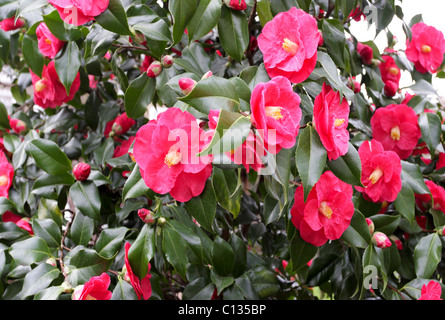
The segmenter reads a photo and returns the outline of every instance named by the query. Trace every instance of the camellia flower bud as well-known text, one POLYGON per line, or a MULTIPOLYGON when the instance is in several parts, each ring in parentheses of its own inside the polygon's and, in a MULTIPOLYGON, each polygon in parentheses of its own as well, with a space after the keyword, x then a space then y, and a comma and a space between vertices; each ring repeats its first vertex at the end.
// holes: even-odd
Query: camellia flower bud
POLYGON ((245 0, 223 0, 225 4, 226 5, 230 8, 236 10, 245 10, 247 7, 245 0))
POLYGON ((395 243, 398 250, 402 250, 403 249, 403 245, 401 241, 397 236, 393 235, 392 234, 389 238, 395 243))
POLYGON ((359 93, 361 89, 361 84, 357 81, 354 79, 349 79, 348 82, 347 86, 355 93, 359 93))
POLYGON ((370 218, 366 218, 366 221, 368 225, 369 230, 372 236, 373 232, 374 234, 375 227, 373 222, 370 218))
POLYGON ((162 66, 166 68, 170 68, 173 65, 174 61, 172 56, 170 55, 166 55, 162 57, 161 62, 162 66))
POLYGON ((26 131, 27 129, 26 123, 19 119, 10 119, 9 123, 10 123, 11 128, 18 134, 20 134, 26 131))
POLYGON ((203 79, 211 77, 213 75, 212 71, 209 70, 209 71, 204 74, 201 79, 203 79))
POLYGON ((138 210, 138 215, 141 220, 145 223, 149 224, 153 224, 154 222, 153 212, 150 210, 143 208, 142 208, 138 210))
POLYGON ((147 76, 153 78, 158 77, 162 70, 162 66, 161 62, 154 60, 150 65, 147 70, 147 76))
POLYGON ((197 83, 196 81, 190 78, 180 78, 178 82, 179 86, 182 91, 184 95, 188 95, 193 90, 197 83))
POLYGON ((392 243, 391 243, 390 239, 383 233, 378 231, 373 233, 371 241, 373 244, 379 248, 385 248, 390 247, 392 243))
POLYGON ((91 167, 90 165, 86 163, 80 162, 73 168, 73 173, 77 181, 82 181, 86 180, 89 176, 91 171, 91 167))
POLYGON ((45 262, 48 264, 53 265, 51 266, 56 266, 56 262, 55 258, 48 258, 45 262))
POLYGON ((387 81, 385 84, 384 88, 384 92, 387 97, 392 97, 397 93, 398 87, 396 83, 392 81, 387 81))

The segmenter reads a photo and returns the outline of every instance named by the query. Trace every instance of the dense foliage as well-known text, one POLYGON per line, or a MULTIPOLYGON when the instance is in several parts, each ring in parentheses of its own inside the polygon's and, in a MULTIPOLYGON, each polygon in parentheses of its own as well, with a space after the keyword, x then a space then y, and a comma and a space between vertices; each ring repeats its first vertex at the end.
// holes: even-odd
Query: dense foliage
POLYGON ((431 83, 434 77, 443 77, 444 35, 417 16, 404 22, 403 0, 94 0, 0 0, 0 65, 12 82, 5 85, 15 99, 0 103, 0 295, 4 300, 75 299, 123 300, 204 299, 377 299, 394 300, 440 299, 442 294, 445 205, 442 101, 431 83), (379 34, 386 33, 389 45, 382 53, 371 39, 359 43, 349 27, 365 19, 379 34), (394 37, 389 26, 394 19, 401 20, 404 33, 394 37), (412 86, 399 88, 401 74, 411 76, 412 86))

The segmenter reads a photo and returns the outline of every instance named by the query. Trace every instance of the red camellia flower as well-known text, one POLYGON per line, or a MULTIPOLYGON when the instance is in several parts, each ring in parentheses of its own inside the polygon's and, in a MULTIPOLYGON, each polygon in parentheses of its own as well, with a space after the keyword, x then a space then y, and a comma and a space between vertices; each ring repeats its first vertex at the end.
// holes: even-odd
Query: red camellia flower
POLYGON ((226 5, 230 8, 236 10, 245 10, 247 7, 245 0, 223 0, 226 5))
POLYGON ((324 244, 329 240, 335 240, 340 238, 343 233, 348 227, 354 212, 354 206, 352 200, 353 191, 352 186, 340 180, 331 171, 326 171, 321 176, 319 180, 311 190, 307 198, 307 202, 304 202, 304 195, 302 186, 297 187, 295 194, 295 201, 291 211, 293 225, 298 229, 303 240, 316 246, 320 246, 324 244))
POLYGON ((299 95, 293 91, 290 81, 286 77, 278 76, 265 83, 261 83, 257 84, 252 92, 250 103, 251 105, 251 121, 258 131, 261 137, 263 137, 265 147, 272 153, 278 153, 283 148, 290 148, 294 146, 300 125, 300 121, 302 116, 302 112, 299 106, 301 101, 299 95))
POLYGON ((349 15, 348 18, 352 19, 358 22, 361 21, 362 18, 366 18, 366 17, 360 7, 361 6, 357 6, 349 15))
POLYGON ((0 152, 0 197, 4 197, 9 198, 9 190, 12 185, 13 181, 14 173, 14 169, 12 165, 11 165, 3 152, 0 152))
MULTIPOLYGON (((255 134, 251 130, 249 134, 244 143, 235 150, 230 151, 225 153, 230 160, 236 164, 244 166, 247 172, 249 172, 251 168, 258 172, 263 168, 264 164, 261 158, 266 155, 266 150, 263 143, 262 144, 262 139, 255 134)), ((207 133, 208 138, 212 139, 211 138, 215 129, 216 129, 219 116, 220 110, 210 110, 209 115, 209 129, 210 129, 207 133)))
POLYGON ((181 202, 185 202, 198 195, 203 191, 207 179, 212 173, 212 156, 195 157, 205 146, 205 132, 200 128, 194 116, 187 112, 183 112, 178 108, 168 108, 167 110, 159 114, 156 120, 152 120, 138 130, 133 148, 133 155, 140 169, 142 177, 148 187, 160 194, 170 193, 173 198, 181 202))
POLYGON ((37 26, 36 32, 38 43, 38 48, 42 54, 52 60, 62 48, 66 42, 60 40, 52 34, 46 24, 43 22, 37 26))
POLYGON ((392 151, 385 151, 382 145, 379 141, 373 139, 370 141, 364 141, 361 145, 358 150, 362 165, 362 170, 361 181, 364 187, 355 187, 358 191, 363 192, 364 196, 374 202, 382 202, 386 201, 391 202, 395 200, 402 186, 401 177, 401 169, 402 171, 401 161, 398 155, 392 151))
POLYGON ((437 163, 436 164, 436 170, 441 169, 439 168, 445 167, 445 154, 444 152, 440 152, 439 154, 439 158, 437 163))
POLYGON ((18 18, 17 21, 14 22, 15 18, 15 16, 8 18, 1 21, 0 22, 0 28, 5 31, 12 31, 18 29, 20 29, 25 23, 24 19, 22 18, 18 18))
POLYGON ((108 274, 103 273, 99 276, 94 276, 87 282, 83 285, 78 287, 74 292, 72 296, 72 300, 110 300, 112 296, 112 292, 108 290, 111 280, 108 274))
POLYGON ((373 57, 373 51, 371 47, 365 44, 363 44, 359 42, 357 42, 357 51, 361 58, 362 63, 365 65, 370 65, 372 61, 373 57))
POLYGON ((315 18, 302 10, 293 7, 288 11, 279 13, 271 20, 264 25, 262 32, 258 37, 258 45, 263 54, 264 64, 267 71, 270 77, 283 76, 287 78, 293 83, 299 83, 306 80, 315 67, 317 59, 317 51, 320 35, 315 18))
POLYGON ((2 214, 2 221, 5 222, 12 222, 18 226, 20 228, 27 231, 30 235, 34 235, 32 227, 30 223, 29 222, 29 218, 23 217, 20 216, 15 214, 10 211, 7 211, 2 214))
POLYGON ((109 0, 48 0, 48 2, 52 4, 59 13, 60 16, 64 22, 78 26, 82 25, 90 21, 94 20, 94 17, 99 15, 103 12, 108 8, 109 0))
POLYGON ((384 62, 380 63, 379 67, 381 74, 382 81, 385 83, 389 81, 390 81, 394 82, 398 90, 399 82, 401 77, 401 73, 400 69, 395 62, 394 58, 388 55, 382 55, 382 60, 383 58, 384 62))
POLYGON ((372 129, 373 139, 380 141, 385 150, 391 150, 397 153, 401 159, 405 159, 410 156, 417 144, 421 136, 421 132, 418 123, 417 115, 413 109, 406 105, 400 105, 392 104, 385 107, 377 109, 370 121, 372 129))
POLYGON ((421 290, 421 294, 418 300, 443 300, 441 297, 442 289, 440 283, 436 281, 432 280, 425 285, 426 284, 423 285, 421 290))
POLYGON ((314 105, 314 119, 313 117, 314 126, 319 135, 324 147, 326 148, 329 160, 334 160, 347 153, 348 148, 349 134, 347 130, 350 106, 345 98, 340 101, 340 93, 335 91, 328 85, 325 82, 322 87, 322 92, 315 98, 314 105))
POLYGON ((445 189, 439 185, 430 180, 426 180, 425 183, 431 193, 433 199, 433 203, 431 203, 431 196, 428 194, 415 194, 416 203, 420 210, 425 211, 427 206, 431 204, 433 209, 441 211, 445 214, 445 189))
POLYGON ((120 145, 116 146, 116 147, 113 154, 113 158, 121 157, 122 156, 128 153, 129 149, 134 141, 135 137, 136 136, 132 136, 127 140, 122 141, 120 145))
POLYGON ((131 246, 130 242, 126 242, 125 245, 125 258, 124 256, 125 261, 126 277, 128 277, 139 299, 143 298, 144 300, 148 300, 152 294, 151 281, 150 283, 151 276, 150 272, 151 266, 148 262, 148 270, 146 276, 141 280, 133 273, 128 256, 129 250, 131 246))
POLYGON ((422 22, 414 24, 411 28, 412 32, 411 42, 408 38, 406 45, 407 47, 405 52, 408 59, 409 60, 414 63, 416 70, 422 73, 430 72, 435 73, 442 62, 445 51, 445 41, 443 33, 432 26, 429 26, 422 22))
POLYGON ((34 88, 34 102, 38 105, 44 108, 55 108, 73 99, 80 86, 80 74, 78 73, 70 88, 69 95, 67 95, 65 88, 61 82, 55 68, 55 63, 53 59, 48 65, 43 65, 42 78, 30 71, 34 88))

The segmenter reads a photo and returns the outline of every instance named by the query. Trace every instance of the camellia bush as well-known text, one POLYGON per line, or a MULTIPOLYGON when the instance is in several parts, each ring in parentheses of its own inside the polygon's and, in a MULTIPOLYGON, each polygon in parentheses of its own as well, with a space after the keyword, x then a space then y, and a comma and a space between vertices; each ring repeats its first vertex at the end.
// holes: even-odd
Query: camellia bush
POLYGON ((0 102, 0 297, 5 300, 305 300, 328 299, 438 300, 443 298, 443 231, 445 224, 445 151, 443 145, 443 101, 432 85, 433 78, 443 78, 444 35, 418 15, 405 22, 402 0, 75 0, 2 0, 0 4, 0 63, 2 70, 1 90, 10 90, 13 99, 0 102), (367 42, 359 42, 350 28, 361 20, 388 38, 386 49, 379 49, 372 34, 367 42), (390 30, 392 21, 398 21, 404 30, 395 36, 390 30), (400 88, 402 74, 413 83, 400 88))

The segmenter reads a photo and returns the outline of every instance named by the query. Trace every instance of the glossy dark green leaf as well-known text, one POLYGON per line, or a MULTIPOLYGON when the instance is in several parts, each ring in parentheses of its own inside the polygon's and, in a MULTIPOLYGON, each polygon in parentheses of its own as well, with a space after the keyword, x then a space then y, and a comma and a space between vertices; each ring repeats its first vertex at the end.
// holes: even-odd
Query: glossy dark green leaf
POLYGON ((428 235, 421 238, 417 244, 414 250, 414 261, 416 273, 417 277, 426 279, 430 278, 436 270, 437 266, 441 259, 442 255, 442 243, 438 234, 437 233, 433 233, 428 235))
POLYGON ((289 251, 290 249, 290 256, 292 264, 292 269, 297 270, 304 266, 314 257, 318 250, 317 247, 303 240, 300 235, 299 232, 295 232, 290 242, 289 251))
POLYGON ((95 17, 95 19, 103 28, 115 33, 122 35, 133 35, 129 28, 126 13, 121 1, 122 0, 110 0, 107 10, 106 10, 98 16, 95 17))
POLYGON ((66 154, 61 151, 58 145, 54 142, 49 140, 43 139, 34 139, 28 143, 26 150, 34 159, 38 167, 50 174, 55 175, 59 174, 63 174, 71 170, 71 162, 66 155, 66 154))
POLYGON ((101 201, 99 192, 93 181, 78 181, 71 186, 69 192, 74 204, 81 212, 89 217, 98 221, 100 220, 100 215, 101 201))
POLYGON ((361 162, 360 157, 357 151, 353 145, 349 141, 348 151, 346 154, 334 160, 328 161, 327 164, 330 170, 341 180, 353 186, 362 186, 361 179, 361 162))
POLYGON ((212 180, 213 186, 215 190, 216 196, 219 203, 222 207, 232 213, 235 218, 238 216, 240 210, 241 204, 241 200, 242 190, 243 189, 239 188, 237 174, 232 170, 223 170, 219 168, 214 167, 213 169, 212 180))
POLYGON ((232 272, 234 265, 235 256, 232 248, 228 242, 221 238, 222 237, 217 236, 214 241, 212 249, 212 263, 213 267, 217 273, 221 276, 228 276, 232 272))
POLYGON ((203 191, 199 196, 191 198, 188 202, 185 203, 185 207, 191 216, 193 216, 200 225, 208 231, 213 232, 212 225, 215 218, 216 212, 216 196, 215 191, 212 184, 210 180, 206 182, 205 187, 203 191))
POLYGON ((394 202, 395 207, 399 213, 409 221, 409 222, 414 223, 415 213, 415 197, 413 192, 409 184, 402 184, 402 189, 398 194, 396 199, 394 202))
POLYGON ((55 68, 60 80, 64 86, 66 90, 67 95, 69 95, 71 86, 77 75, 81 64, 81 56, 79 48, 75 41, 69 41, 64 48, 62 53, 59 57, 55 59, 55 68))
POLYGON ((186 279, 186 272, 188 261, 186 244, 182 238, 179 233, 172 228, 168 226, 163 228, 162 235, 162 246, 163 250, 168 262, 173 266, 176 271, 181 277, 182 279, 186 279))
POLYGON ((172 15, 173 19, 173 28, 172 32, 173 36, 173 45, 179 42, 184 34, 185 28, 197 9, 197 1, 195 0, 184 1, 180 0, 173 0, 169 2, 169 9, 172 15))
POLYGON ((187 25, 187 29, 190 43, 206 35, 217 25, 221 12, 222 1, 217 0, 200 0, 193 16, 190 20, 187 25))
POLYGON ((240 61, 243 59, 245 50, 246 50, 249 44, 250 38, 248 27, 248 19, 245 13, 241 11, 232 10, 226 6, 222 6, 221 12, 221 16, 218 23, 218 28, 221 44, 223 48, 229 56, 233 57, 235 60, 240 61))
POLYGON ((81 212, 77 212, 73 220, 70 230, 70 239, 78 245, 87 246, 91 239, 94 231, 95 225, 94 220, 86 215, 82 214, 81 212))
POLYGON ((148 272, 148 265, 154 254, 155 244, 155 235, 154 228, 149 226, 147 223, 142 228, 133 244, 131 246, 128 252, 128 258, 134 273, 140 279, 144 278, 148 272))
POLYGON ((141 75, 132 81, 130 83, 125 93, 125 110, 127 114, 130 118, 136 119, 142 116, 146 111, 148 106, 152 100, 155 93, 156 79, 148 77, 146 73, 142 73, 141 75))
POLYGON ((48 287, 60 274, 60 270, 56 267, 46 263, 42 263, 25 275, 22 290, 20 295, 22 299, 36 294, 42 290, 48 287))
POLYGON ((441 138, 441 120, 437 114, 433 113, 421 113, 418 119, 419 126, 422 134, 422 139, 426 144, 431 153, 434 154, 435 151, 440 142, 441 138))
POLYGON ((114 257, 119 251, 122 245, 123 240, 125 236, 129 229, 125 227, 119 227, 117 228, 109 228, 102 231, 99 236, 95 245, 95 249, 98 253, 100 255, 108 259, 114 257))
POLYGON ((25 34, 23 38, 22 44, 22 48, 23 56, 25 60, 27 65, 31 70, 34 73, 40 77, 42 76, 42 72, 44 64, 44 57, 40 52, 38 48, 37 38, 35 35, 31 35, 25 34))
POLYGON ((0 103, 0 126, 6 129, 11 129, 9 122, 8 113, 5 106, 1 101, 0 103))
POLYGON ((351 220, 349 227, 346 229, 341 238, 346 242, 357 247, 366 248, 369 244, 371 239, 371 235, 366 221, 364 216, 359 211, 355 210, 354 214, 351 220))
POLYGON ((22 241, 16 242, 12 244, 9 250, 9 253, 16 262, 23 265, 28 265, 40 262, 52 257, 48 246, 44 240, 38 237, 32 237, 22 241))
POLYGON ((32 229, 35 235, 43 239, 50 248, 56 248, 60 247, 61 243, 61 230, 57 224, 51 219, 32 219, 32 229))
POLYGON ((59 14, 57 10, 55 10, 50 13, 46 15, 43 15, 43 19, 48 28, 55 37, 62 41, 74 41, 80 38, 82 35, 81 31, 73 25, 64 23, 59 14), (67 26, 70 29, 66 29, 67 26))
POLYGON ((424 181, 422 174, 418 165, 402 160, 401 162, 402 166, 402 170, 401 174, 402 184, 407 184, 411 187, 412 191, 416 194, 430 194, 430 192, 424 181))

